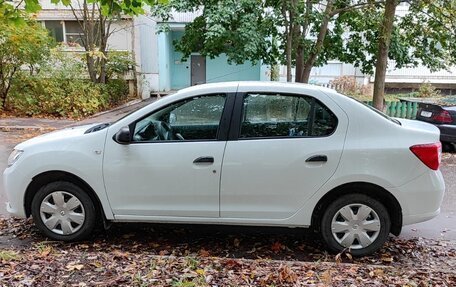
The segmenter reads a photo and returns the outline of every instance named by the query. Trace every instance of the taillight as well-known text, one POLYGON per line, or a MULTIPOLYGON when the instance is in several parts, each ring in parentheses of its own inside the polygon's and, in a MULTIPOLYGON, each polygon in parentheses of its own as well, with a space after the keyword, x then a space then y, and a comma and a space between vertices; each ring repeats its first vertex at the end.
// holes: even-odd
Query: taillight
POLYGON ((415 156, 416 156, 427 166, 431 169, 434 170, 438 170, 441 161, 442 147, 440 142, 436 142, 438 143, 428 144, 423 144, 411 146, 410 149, 415 156))
POLYGON ((451 123, 453 120, 451 116, 448 111, 444 110, 441 111, 441 112, 433 116, 433 120, 440 123, 451 123))

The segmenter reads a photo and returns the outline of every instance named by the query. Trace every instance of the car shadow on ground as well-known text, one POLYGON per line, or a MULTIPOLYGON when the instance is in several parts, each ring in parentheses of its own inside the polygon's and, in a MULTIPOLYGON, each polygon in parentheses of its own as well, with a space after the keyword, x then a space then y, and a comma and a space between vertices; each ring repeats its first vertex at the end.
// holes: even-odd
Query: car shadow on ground
POLYGON ((400 239, 392 236, 382 249, 371 255, 360 258, 354 258, 349 254, 349 250, 338 255, 329 253, 325 249, 320 236, 310 229, 294 228, 250 227, 236 226, 214 225, 149 224, 131 223, 115 223, 107 230, 100 228, 89 238, 85 241, 68 243, 49 240, 40 233, 31 220, 13 219, 2 219, 0 229, 0 248, 13 245, 20 249, 34 248, 42 245, 50 244, 59 249, 82 246, 108 253, 114 250, 133 254, 138 253, 146 253, 155 255, 183 257, 188 256, 277 260, 316 262, 340 262, 378 264, 412 264, 418 260, 439 255, 456 255, 455 245, 442 245, 440 241, 420 239, 400 239))

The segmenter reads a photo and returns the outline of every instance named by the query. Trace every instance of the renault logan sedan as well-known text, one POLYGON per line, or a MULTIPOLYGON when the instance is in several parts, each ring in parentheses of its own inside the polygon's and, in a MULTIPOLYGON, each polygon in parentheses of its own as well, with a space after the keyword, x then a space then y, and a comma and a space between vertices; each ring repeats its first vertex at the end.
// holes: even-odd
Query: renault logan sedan
POLYGON ((445 187, 439 168, 441 153, 438 128, 426 123, 402 119, 393 119, 335 91, 310 85, 257 82, 232 82, 202 85, 185 89, 157 101, 113 123, 70 128, 37 137, 16 146, 10 157, 4 177, 8 211, 14 216, 25 217, 33 216, 35 223, 44 234, 54 239, 69 241, 86 238, 92 231, 97 221, 114 222, 160 222, 299 227, 311 227, 320 232, 329 250, 337 252, 348 248, 354 255, 370 254, 380 248, 390 233, 398 235, 403 225, 429 220, 439 213, 445 187))

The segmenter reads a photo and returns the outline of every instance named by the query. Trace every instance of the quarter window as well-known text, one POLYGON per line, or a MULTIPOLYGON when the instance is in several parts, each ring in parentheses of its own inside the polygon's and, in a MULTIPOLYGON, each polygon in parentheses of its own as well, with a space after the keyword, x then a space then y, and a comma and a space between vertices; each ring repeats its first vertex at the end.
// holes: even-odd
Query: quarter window
POLYGON ((172 104, 160 110, 137 122, 134 130, 133 141, 138 142, 153 141, 186 140, 216 140, 220 122, 225 103, 225 95, 211 95, 195 97, 191 99, 172 104))
POLYGON ((290 137, 325 136, 331 134, 335 129, 337 125, 337 118, 329 109, 317 100, 311 97, 298 95, 268 94, 260 94, 250 93, 244 98, 243 115, 241 126, 240 138, 260 138, 283 137, 290 137))

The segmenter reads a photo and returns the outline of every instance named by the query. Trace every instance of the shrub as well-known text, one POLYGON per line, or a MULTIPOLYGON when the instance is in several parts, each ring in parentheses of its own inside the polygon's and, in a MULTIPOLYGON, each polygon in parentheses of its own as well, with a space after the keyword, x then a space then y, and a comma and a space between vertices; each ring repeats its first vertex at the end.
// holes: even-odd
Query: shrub
POLYGON ((418 90, 417 97, 426 98, 431 98, 440 97, 441 95, 440 91, 435 88, 432 84, 428 82, 423 82, 425 83, 421 84, 418 90))
POLYGON ((106 84, 95 84, 88 79, 83 63, 77 54, 63 51, 59 49, 52 50, 52 57, 40 67, 39 72, 33 75, 29 73, 21 72, 17 74, 13 81, 10 96, 7 102, 9 109, 20 115, 34 116, 38 115, 59 117, 78 118, 89 116, 104 109, 118 104, 126 100, 128 93, 128 86, 125 80, 121 79, 112 79, 106 84))
POLYGON ((355 97, 364 96, 371 97, 372 95, 372 90, 370 86, 357 83, 355 78, 354 77, 346 76, 341 76, 330 82, 330 85, 337 90, 337 91, 346 95, 355 97))
POLYGON ((79 118, 91 115, 108 106, 107 102, 100 86, 94 84, 87 80, 48 78, 42 78, 34 76, 22 75, 16 78, 14 83, 8 103, 9 108, 14 111, 19 115, 35 116, 38 115, 49 115, 59 117, 79 118))
POLYGON ((13 81, 18 72, 22 69, 28 69, 29 73, 33 73, 34 70, 39 67, 49 54, 50 49, 53 43, 48 34, 47 30, 33 20, 28 20, 17 25, 11 22, 0 21, 0 109, 5 108, 11 87, 13 81))
POLYGON ((123 102, 127 99, 129 91, 129 88, 126 81, 122 79, 111 79, 106 84, 102 85, 100 85, 101 87, 103 96, 105 100, 108 105, 113 106, 123 102))
POLYGON ((135 62, 132 57, 131 53, 123 51, 110 51, 107 56, 106 69, 106 76, 108 81, 111 79, 120 79, 129 71, 135 66, 135 62))

